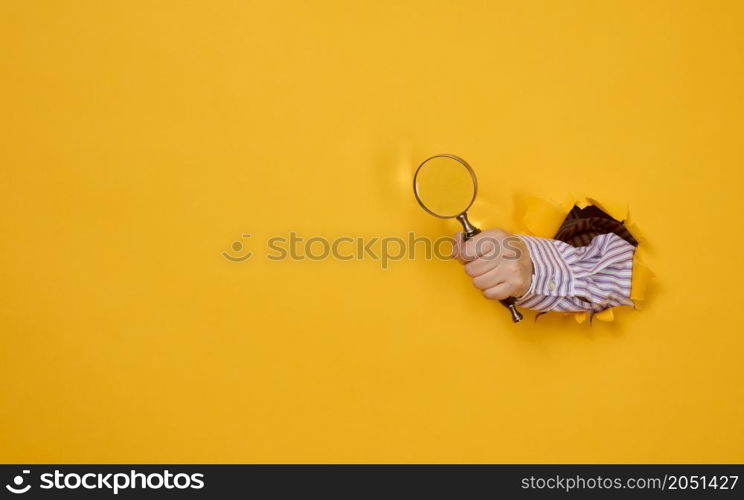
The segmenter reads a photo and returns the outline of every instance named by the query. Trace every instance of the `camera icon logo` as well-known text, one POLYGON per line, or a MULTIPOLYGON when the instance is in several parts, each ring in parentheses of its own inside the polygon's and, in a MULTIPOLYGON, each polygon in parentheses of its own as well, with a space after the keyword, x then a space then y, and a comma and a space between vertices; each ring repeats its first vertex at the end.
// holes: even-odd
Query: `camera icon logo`
MULTIPOLYGON (((12 483, 13 485, 9 484, 5 486, 9 491, 15 494, 22 494, 27 492, 31 487, 30 483, 24 487, 22 486, 24 482, 24 477, 21 475, 17 475, 13 478, 12 483)), ((22 474, 30 474, 30 470, 22 470, 22 474)))

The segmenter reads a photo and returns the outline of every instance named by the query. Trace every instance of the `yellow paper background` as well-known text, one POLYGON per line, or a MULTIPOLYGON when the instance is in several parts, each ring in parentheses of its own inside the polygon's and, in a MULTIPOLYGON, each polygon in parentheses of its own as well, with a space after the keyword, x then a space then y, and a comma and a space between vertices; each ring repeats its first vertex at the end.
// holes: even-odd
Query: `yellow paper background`
POLYGON ((271 1, 2 1, 0 7, 0 461, 14 462, 744 462, 744 414, 741 235, 744 109, 744 8, 741 2, 271 1), (648 242, 647 262, 657 275, 642 312, 618 310, 611 324, 545 316, 513 326, 500 305, 480 298, 457 263, 420 260, 393 262, 386 271, 375 261, 269 262, 263 243, 271 235, 404 235, 411 230, 434 238, 457 228, 423 214, 410 194, 410 176, 417 161, 440 151, 461 155, 476 168, 482 188, 471 215, 481 225, 514 228, 515 199, 531 195, 559 201, 582 195, 627 208, 648 242), (253 258, 232 264, 220 255, 246 232, 253 258))

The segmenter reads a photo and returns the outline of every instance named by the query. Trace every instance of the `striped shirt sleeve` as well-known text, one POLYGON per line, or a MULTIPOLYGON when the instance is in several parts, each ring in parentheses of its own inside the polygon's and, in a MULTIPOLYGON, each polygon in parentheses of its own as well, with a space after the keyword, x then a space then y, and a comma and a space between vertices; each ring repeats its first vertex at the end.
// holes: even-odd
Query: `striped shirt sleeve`
POLYGON ((526 293, 517 300, 517 304, 526 308, 544 312, 550 311, 571 312, 587 311, 598 312, 613 306, 633 305, 630 295, 633 256, 635 248, 629 243, 612 232, 594 237, 588 246, 574 247, 562 241, 523 235, 519 236, 527 245, 534 268, 531 285, 526 293))

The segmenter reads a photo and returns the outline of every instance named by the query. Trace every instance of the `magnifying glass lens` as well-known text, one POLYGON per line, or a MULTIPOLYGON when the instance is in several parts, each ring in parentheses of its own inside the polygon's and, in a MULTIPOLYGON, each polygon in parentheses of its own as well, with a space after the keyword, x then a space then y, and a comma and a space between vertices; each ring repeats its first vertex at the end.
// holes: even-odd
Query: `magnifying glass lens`
POLYGON ((421 202, 429 211, 441 217, 455 217, 468 209, 473 200, 476 188, 472 174, 464 164, 453 158, 444 156, 431 158, 421 166, 416 176, 416 191, 421 202))

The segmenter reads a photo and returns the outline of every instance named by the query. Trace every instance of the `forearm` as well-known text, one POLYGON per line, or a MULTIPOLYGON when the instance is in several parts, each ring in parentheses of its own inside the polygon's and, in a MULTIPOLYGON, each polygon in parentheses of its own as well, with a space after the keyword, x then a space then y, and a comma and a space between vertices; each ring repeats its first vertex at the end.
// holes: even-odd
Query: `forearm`
POLYGON ((581 247, 574 247, 562 241, 519 235, 528 247, 534 270, 529 290, 516 302, 520 306, 543 312, 552 311, 572 312, 579 311, 588 311, 597 312, 613 306, 626 305, 634 305, 630 298, 630 293, 634 247, 618 236, 612 233, 595 236, 589 245, 581 247))

